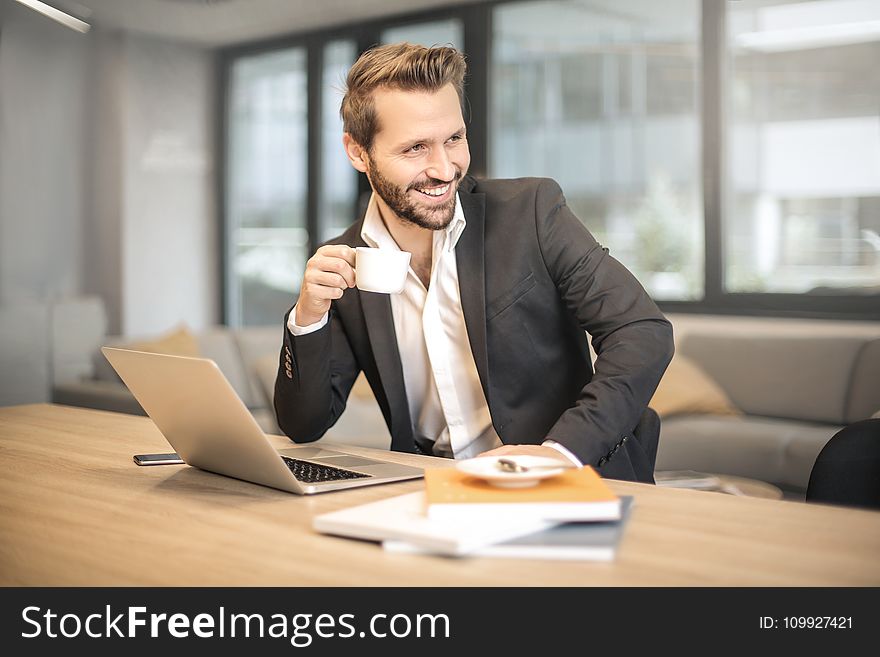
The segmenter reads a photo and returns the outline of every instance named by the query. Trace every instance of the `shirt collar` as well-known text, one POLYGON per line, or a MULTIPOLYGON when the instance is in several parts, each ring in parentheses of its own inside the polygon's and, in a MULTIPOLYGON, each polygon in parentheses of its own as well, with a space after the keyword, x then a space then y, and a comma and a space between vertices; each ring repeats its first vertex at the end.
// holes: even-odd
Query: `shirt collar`
MULTIPOLYGON (((361 238, 370 246, 374 248, 384 248, 400 250, 384 223, 379 212, 376 194, 372 193, 365 215, 361 232, 361 238)), ((452 253, 466 226, 466 220, 463 212, 458 193, 456 193, 456 201, 453 219, 443 232, 446 240, 446 249, 452 253)))

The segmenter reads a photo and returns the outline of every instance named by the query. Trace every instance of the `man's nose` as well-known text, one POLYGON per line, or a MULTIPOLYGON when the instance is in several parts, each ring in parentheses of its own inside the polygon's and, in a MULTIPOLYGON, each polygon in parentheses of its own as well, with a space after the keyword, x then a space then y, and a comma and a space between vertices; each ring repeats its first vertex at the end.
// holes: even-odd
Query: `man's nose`
POLYGON ((455 166, 451 161, 445 148, 432 149, 430 160, 427 168, 425 172, 429 177, 444 181, 451 181, 455 176, 455 166))

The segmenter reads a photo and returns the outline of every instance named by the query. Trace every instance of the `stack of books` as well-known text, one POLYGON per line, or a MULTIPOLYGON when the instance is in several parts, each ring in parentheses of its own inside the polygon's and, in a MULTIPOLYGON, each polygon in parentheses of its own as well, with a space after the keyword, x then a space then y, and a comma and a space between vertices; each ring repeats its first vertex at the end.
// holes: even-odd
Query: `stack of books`
POLYGON ((314 528, 319 532, 381 542, 386 550, 397 552, 525 558, 572 559, 609 561, 613 559, 633 499, 615 495, 592 467, 586 466, 541 481, 529 488, 500 488, 453 468, 426 469, 424 490, 320 515, 314 519, 314 528))

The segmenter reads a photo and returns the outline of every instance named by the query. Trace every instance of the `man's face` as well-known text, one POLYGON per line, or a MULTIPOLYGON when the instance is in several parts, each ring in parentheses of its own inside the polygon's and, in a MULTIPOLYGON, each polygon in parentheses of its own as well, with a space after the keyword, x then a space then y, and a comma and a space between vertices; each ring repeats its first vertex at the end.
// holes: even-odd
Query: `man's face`
POLYGON ((374 92, 374 102, 378 120, 378 130, 371 149, 364 158, 364 170, 381 204, 402 220, 433 231, 447 227, 454 214, 457 189, 470 164, 470 157, 458 95, 452 85, 447 85, 435 93, 413 92, 383 89, 374 92))

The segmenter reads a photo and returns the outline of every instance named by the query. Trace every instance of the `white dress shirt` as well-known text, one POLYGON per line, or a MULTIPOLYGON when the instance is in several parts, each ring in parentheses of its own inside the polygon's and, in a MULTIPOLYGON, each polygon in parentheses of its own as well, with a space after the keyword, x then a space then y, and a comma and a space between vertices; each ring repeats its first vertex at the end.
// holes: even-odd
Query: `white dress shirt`
MULTIPOLYGON (((391 308, 415 439, 421 444, 433 443, 432 451, 437 456, 469 458, 502 444, 492 424, 487 402, 481 386, 467 333, 461 302, 455 247, 467 224, 457 196, 454 217, 447 228, 433 232, 431 273, 427 289, 413 270, 409 269, 403 293, 391 295, 391 308)), ((372 248, 401 250, 383 223, 374 194, 366 211, 361 237, 372 248)), ((295 325, 295 310, 289 314, 288 327, 293 335, 303 335, 322 328, 328 321, 327 314, 320 322, 304 327, 295 325)), ((561 445, 548 440, 544 444, 555 448, 569 459, 579 464, 577 458, 561 445)))

